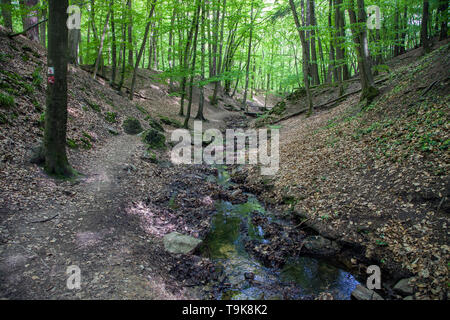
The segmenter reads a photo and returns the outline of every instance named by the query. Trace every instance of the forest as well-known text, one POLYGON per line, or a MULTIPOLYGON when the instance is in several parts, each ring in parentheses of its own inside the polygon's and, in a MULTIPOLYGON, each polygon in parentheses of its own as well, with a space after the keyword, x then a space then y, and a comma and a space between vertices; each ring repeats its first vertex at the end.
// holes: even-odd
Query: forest
POLYGON ((0 297, 7 299, 292 300, 448 300, 448 228, 450 207, 449 152, 450 45, 449 41, 449 0, 5 0, 0 0, 0 175, 2 182, 0 193, 0 297), (277 169, 264 174, 265 165, 277 169))

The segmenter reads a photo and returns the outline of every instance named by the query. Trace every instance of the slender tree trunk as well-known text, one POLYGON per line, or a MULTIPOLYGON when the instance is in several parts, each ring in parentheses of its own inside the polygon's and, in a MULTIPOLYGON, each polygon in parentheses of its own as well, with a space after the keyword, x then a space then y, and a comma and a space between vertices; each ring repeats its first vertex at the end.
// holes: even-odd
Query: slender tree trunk
POLYGON ((133 41, 133 27, 132 8, 132 0, 128 0, 127 4, 128 16, 128 65, 132 66, 133 64, 133 48, 134 50, 133 41))
POLYGON ((32 10, 32 8, 38 4, 38 0, 26 0, 24 1, 22 0, 23 6, 27 12, 22 16, 23 26, 24 30, 25 30, 34 25, 37 25, 26 32, 26 36, 33 41, 39 42, 39 26, 37 26, 39 13, 38 13, 37 9, 32 10))
POLYGON ((195 74, 195 68, 197 53, 196 55, 199 24, 201 5, 201 1, 199 1, 196 14, 195 32, 194 39, 193 51, 192 55, 193 55, 190 79, 189 90, 189 99, 186 116, 183 127, 186 129, 188 129, 189 122, 191 114, 191 110, 193 99, 193 85, 195 74))
POLYGON ((54 68, 54 76, 49 74, 47 90, 47 106, 45 116, 45 128, 42 152, 45 170, 52 175, 67 177, 73 175, 73 171, 68 162, 66 151, 67 109, 67 59, 68 37, 68 31, 66 27, 68 0, 49 0, 48 68, 54 68))
POLYGON ((313 106, 309 83, 309 62, 306 57, 308 57, 307 52, 307 43, 305 37, 305 32, 301 29, 301 25, 298 17, 294 2, 294 0, 289 0, 290 7, 292 11, 297 30, 301 41, 303 53, 303 77, 306 94, 308 113, 308 115, 311 115, 313 111, 313 106))
POLYGON ((147 40, 150 27, 152 21, 151 21, 155 8, 157 0, 153 0, 151 8, 149 15, 147 19, 148 21, 145 29, 143 41, 137 57, 135 66, 132 79, 129 98, 131 100, 133 100, 134 95, 134 91, 137 73, 139 66, 140 60, 142 57, 144 49, 146 45, 147 40))
POLYGON ((1 1, 2 7, 2 14, 5 27, 11 31, 12 33, 13 31, 12 16, 11 11, 12 9, 11 0, 3 0, 1 1))
POLYGON ((100 62, 102 59, 102 55, 104 42, 106 33, 108 29, 108 24, 112 9, 112 2, 110 2, 110 6, 107 14, 104 26, 99 48, 97 58, 94 69, 93 78, 94 79, 96 79, 97 73, 99 68, 100 62))
MULTIPOLYGON (((202 6, 201 29, 201 81, 205 81, 205 10, 205 3, 204 0, 202 6)), ((195 119, 199 120, 204 121, 206 120, 203 113, 205 97, 204 96, 204 85, 202 82, 200 85, 200 92, 198 110, 197 114, 195 118, 195 119)))
POLYGON ((448 37, 448 14, 449 0, 440 0, 439 12, 441 17, 440 39, 440 42, 448 37))
MULTIPOLYGON (((79 57, 78 59, 79 51, 79 45, 81 41, 81 29, 70 29, 69 32, 69 63, 74 65, 78 65, 79 63, 79 57)), ((72 4, 79 6, 81 10, 83 4, 83 0, 74 0, 72 4)))
MULTIPOLYGON (((114 10, 112 10, 111 13, 111 21, 112 41, 112 73, 110 83, 113 87, 114 86, 116 78, 117 68, 117 50, 116 37, 114 15, 114 10)), ((114 1, 112 0, 112 5, 114 1)))
MULTIPOLYGON (((47 44, 46 33, 47 23, 45 22, 41 24, 40 25, 40 39, 41 45, 45 48, 47 44)), ((41 9, 41 21, 43 21, 47 19, 47 7, 46 9, 45 7, 41 9)))
POLYGON ((354 0, 349 0, 349 13, 353 36, 356 48, 362 90, 361 101, 365 100, 369 104, 379 92, 375 87, 370 65, 369 58, 367 34, 366 29, 365 30, 367 16, 365 11, 364 0, 357 0, 358 10, 358 16, 356 16, 354 5, 354 0))
POLYGON ((242 109, 248 111, 247 96, 248 92, 249 80, 249 75, 251 58, 252 48, 253 28, 254 20, 255 18, 253 13, 254 9, 254 4, 253 0, 251 2, 251 9, 250 28, 249 43, 247 55, 246 76, 245 86, 242 104, 242 109))
POLYGON ((310 33, 311 35, 310 43, 311 51, 311 59, 312 59, 311 63, 312 71, 311 69, 312 74, 312 78, 314 85, 319 85, 320 83, 319 71, 318 67, 316 47, 316 32, 315 27, 316 29, 315 7, 314 0, 308 0, 309 4, 308 8, 309 10, 308 14, 310 18, 309 18, 312 28, 310 33))
POLYGON ((430 41, 428 35, 429 14, 429 2, 428 0, 424 0, 423 3, 422 26, 421 24, 421 44, 425 53, 428 53, 431 49, 430 41))
MULTIPOLYGON (((220 41, 218 57, 217 73, 220 75, 222 68, 222 58, 223 46, 224 32, 224 28, 226 16, 226 0, 223 0, 223 11, 221 24, 220 41)), ((218 90, 219 92, 220 81, 216 81, 214 85, 214 89, 213 93, 212 104, 217 104, 217 100, 218 90)))
POLYGON ((200 9, 201 3, 200 5, 200 0, 196 0, 196 12, 194 15, 192 22, 191 27, 189 31, 184 53, 183 70, 183 75, 181 87, 181 97, 179 115, 182 116, 184 115, 184 103, 186 95, 186 91, 187 73, 189 69, 188 62, 189 64, 190 50, 194 33, 197 21, 197 16, 195 15, 200 9))

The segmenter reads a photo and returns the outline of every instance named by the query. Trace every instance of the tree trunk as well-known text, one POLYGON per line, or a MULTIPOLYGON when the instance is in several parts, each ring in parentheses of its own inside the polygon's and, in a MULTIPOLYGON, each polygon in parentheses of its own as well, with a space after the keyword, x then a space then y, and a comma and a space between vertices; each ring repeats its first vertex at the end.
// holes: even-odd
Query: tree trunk
POLYGON ((310 18, 310 23, 312 27, 311 32, 310 46, 311 48, 311 56, 312 78, 314 85, 319 85, 320 83, 319 71, 318 66, 316 46, 316 32, 315 27, 316 29, 315 7, 314 0, 308 0, 309 4, 308 8, 309 10, 308 14, 310 18))
MULTIPOLYGON (((112 73, 110 83, 113 86, 115 82, 116 78, 117 68, 117 51, 116 36, 115 27, 114 14, 114 10, 112 10, 111 13, 111 21, 112 41, 112 73)), ((114 1, 112 0, 112 5, 114 1)))
POLYGON ((38 4, 38 0, 26 0, 25 2, 22 0, 21 2, 26 12, 22 17, 23 25, 24 30, 30 28, 26 33, 26 36, 33 41, 39 42, 39 26, 37 26, 39 13, 38 13, 37 9, 31 9, 38 4), (34 26, 33 28, 29 27, 34 26))
POLYGON ((193 97, 193 83, 195 75, 195 68, 197 53, 196 55, 199 24, 199 18, 201 7, 201 2, 203 1, 199 1, 196 14, 195 32, 194 39, 193 54, 192 52, 193 58, 190 77, 189 94, 189 99, 186 116, 183 127, 186 129, 188 129, 189 122, 191 114, 191 110, 193 97))
MULTIPOLYGON (((202 7, 201 30, 201 81, 205 81, 205 2, 203 2, 202 7)), ((202 82, 200 85, 200 92, 198 110, 197 114, 195 118, 196 119, 202 121, 206 120, 204 117, 203 111, 204 107, 204 85, 202 82)))
POLYGON ((349 13, 353 37, 355 43, 358 60, 358 65, 362 90, 361 101, 365 100, 369 104, 374 98, 378 94, 378 90, 375 88, 373 76, 371 70, 369 59, 368 44, 366 28, 365 29, 367 16, 365 11, 364 0, 357 0, 358 10, 358 16, 356 16, 354 5, 354 0, 350 0, 348 9, 349 13))
POLYGON ((307 54, 307 45, 304 32, 301 28, 301 25, 297 13, 294 2, 294 0, 289 0, 290 7, 292 11, 297 30, 301 41, 303 53, 303 77, 306 94, 307 101, 308 115, 311 115, 313 111, 313 106, 312 99, 310 91, 309 82, 309 67, 308 69, 309 62, 307 59, 308 55, 307 54))
POLYGON ((421 44, 425 53, 428 53, 430 50, 430 43, 428 35, 428 31, 429 13, 429 2, 428 0, 424 0, 423 3, 422 26, 421 24, 421 44))
POLYGON ((47 106, 45 116, 45 128, 42 152, 44 162, 44 166, 47 173, 61 177, 68 177, 73 175, 73 171, 68 162, 66 150, 67 110, 67 59, 68 37, 68 31, 66 27, 68 0, 49 0, 49 23, 48 46, 48 68, 54 68, 54 75, 49 74, 47 90, 47 106))
POLYGON ((132 16, 132 0, 128 0, 127 4, 128 14, 128 65, 132 66, 133 64, 133 42, 132 25, 133 21, 132 16))
POLYGON ((148 21, 145 29, 143 41, 137 57, 135 66, 132 79, 129 98, 131 100, 133 100, 135 84, 136 80, 137 73, 139 66, 140 60, 142 57, 143 53, 146 43, 147 40, 150 27, 152 21, 151 21, 155 8, 157 0, 153 0, 151 8, 149 15, 147 19, 148 21))
MULTIPOLYGON (((69 32, 69 63, 71 64, 78 65, 79 63, 78 54, 79 56, 79 45, 81 41, 81 29, 71 29, 67 32, 69 32)), ((83 4, 83 0, 74 0, 72 4, 79 6, 81 10, 83 4)))
MULTIPOLYGON (((46 33, 46 28, 47 24, 45 22, 40 24, 40 39, 41 45, 45 48, 47 44, 46 33)), ((43 7, 41 11, 41 21, 43 21, 47 19, 47 8, 43 7)))
POLYGON ((101 59, 102 59, 102 54, 105 36, 108 29, 108 25, 110 16, 112 11, 112 0, 110 3, 110 6, 106 17, 102 35, 100 42, 97 58, 94 69, 93 78, 94 79, 96 79, 97 74, 101 59))
POLYGON ((249 43, 247 56, 246 75, 246 79, 244 93, 242 105, 242 109, 248 111, 247 96, 248 92, 249 80, 249 74, 251 58, 252 46, 253 26, 254 18, 253 13, 254 5, 253 0, 251 2, 251 9, 250 28, 249 43))
POLYGON ((448 14, 449 0, 441 0, 439 8, 439 10, 441 17, 441 21, 440 38, 440 42, 448 37, 448 14))
POLYGON ((12 9, 11 0, 3 0, 1 1, 2 7, 2 13, 4 24, 4 26, 12 32, 13 32, 12 16, 11 11, 12 9))

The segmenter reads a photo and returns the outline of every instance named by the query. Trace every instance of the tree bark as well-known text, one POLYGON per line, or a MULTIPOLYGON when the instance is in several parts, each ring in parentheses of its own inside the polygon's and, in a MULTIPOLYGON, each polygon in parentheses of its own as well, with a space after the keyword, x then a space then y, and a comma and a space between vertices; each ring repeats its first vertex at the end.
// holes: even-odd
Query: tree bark
POLYGON ((108 25, 110 16, 112 11, 112 0, 110 3, 110 6, 106 17, 102 35, 99 46, 97 58, 94 69, 93 78, 94 79, 96 79, 97 74, 101 59, 102 59, 102 54, 105 37, 106 33, 108 29, 108 25))
MULTIPOLYGON (((67 32, 69 32, 69 63, 74 65, 78 65, 79 63, 79 57, 78 59, 79 51, 79 45, 81 41, 81 29, 71 29, 67 32)), ((83 4, 83 0, 74 0, 72 4, 79 6, 81 10, 83 4)))
POLYGON ((137 73, 139 66, 140 60, 142 57, 143 53, 146 43, 147 40, 150 27, 152 21, 151 21, 155 8, 157 0, 153 0, 151 8, 149 15, 147 19, 148 21, 145 29, 143 41, 137 57, 135 66, 132 79, 129 98, 131 100, 133 100, 135 84, 136 80, 137 73))
POLYGON ((370 64, 369 59, 368 44, 366 28, 365 29, 367 16, 365 11, 364 0, 357 0, 358 10, 358 16, 356 16, 354 4, 354 0, 350 0, 348 9, 349 13, 353 37, 356 48, 356 51, 358 59, 358 66, 360 74, 362 92, 361 97, 361 101, 366 100, 368 105, 378 93, 378 91, 375 86, 370 64))
POLYGON ((44 160, 44 167, 47 173, 61 177, 68 177, 73 175, 73 171, 68 162, 66 151, 67 109, 67 59, 68 37, 68 31, 66 27, 68 0, 49 0, 49 23, 48 46, 48 64, 49 68, 54 68, 54 79, 50 74, 48 79, 47 94, 47 106, 45 116, 45 128, 42 152, 44 160))
POLYGON ((429 2, 428 0, 424 0, 423 3, 422 23, 421 26, 421 44, 425 53, 429 52, 430 50, 430 42, 428 36, 428 31, 429 11, 429 2))
POLYGON ((294 0, 289 0, 290 7, 292 11, 294 19, 300 39, 301 40, 303 56, 303 77, 306 94, 306 102, 308 110, 308 115, 311 115, 313 111, 313 106, 309 83, 309 62, 307 58, 308 57, 307 52, 307 45, 304 31, 302 30, 300 22, 298 18, 297 12, 295 7, 294 0))
POLYGON ((2 17, 3 15, 4 26, 12 32, 13 32, 12 16, 11 11, 12 9, 11 0, 3 0, 1 1, 2 7, 2 17))
POLYGON ((37 9, 31 9, 38 4, 38 0, 21 0, 20 2, 26 13, 23 13, 22 19, 23 25, 23 30, 27 30, 26 35, 30 40, 34 41, 39 42, 39 28, 37 24, 38 22, 38 18, 39 14, 37 9), (34 26, 31 28, 29 27, 34 26))

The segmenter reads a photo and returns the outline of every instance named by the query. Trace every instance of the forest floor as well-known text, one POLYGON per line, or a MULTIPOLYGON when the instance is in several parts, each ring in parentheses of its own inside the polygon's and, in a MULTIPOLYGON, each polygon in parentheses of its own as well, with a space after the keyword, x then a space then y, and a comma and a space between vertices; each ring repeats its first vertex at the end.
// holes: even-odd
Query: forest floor
MULTIPOLYGON (((42 137, 42 114, 45 103, 45 50, 21 36, 11 41, 0 31, 1 91, 14 97, 14 106, 1 107, 0 158, 0 298, 12 299, 162 299, 209 298, 197 287, 221 277, 209 259, 196 255, 172 255, 163 250, 162 236, 173 230, 203 239, 208 234, 217 199, 243 203, 248 200, 241 190, 253 192, 273 211, 293 223, 289 226, 274 226, 265 221, 259 222, 266 233, 271 235, 272 247, 255 246, 250 249, 262 259, 277 260, 280 264, 299 245, 280 236, 287 233, 291 239, 302 239, 305 235, 303 228, 292 228, 299 223, 335 241, 345 248, 350 270, 364 274, 367 264, 378 263, 395 279, 414 276, 416 299, 445 298, 448 273, 447 216, 440 212, 447 207, 448 196, 447 163, 444 153, 433 153, 418 160, 395 165, 372 157, 375 144, 385 132, 377 131, 386 121, 371 114, 367 117, 359 113, 357 95, 351 96, 332 109, 321 110, 308 120, 301 116, 281 122, 281 168, 276 178, 261 180, 252 168, 231 175, 237 185, 228 190, 208 179, 218 171, 208 166, 173 166, 166 151, 156 151, 157 163, 150 160, 140 137, 124 134, 120 125, 129 115, 139 119, 145 128, 149 127, 147 117, 157 118, 161 115, 182 121, 178 114, 179 98, 168 95, 168 84, 148 80, 153 71, 141 70, 133 103, 111 89, 104 79, 93 80, 89 73, 79 68, 70 67, 68 137, 73 148, 69 148, 69 161, 81 176, 69 181, 57 181, 46 176, 39 167, 29 162, 30 152, 42 137), (69 265, 78 265, 82 273, 82 290, 68 291, 66 270, 69 265), (348 125, 347 118, 358 119, 357 124, 348 125), (351 138, 359 132, 358 139, 351 138), (406 264, 399 258, 406 257, 406 264)), ((421 93, 429 87, 439 70, 449 70, 448 46, 444 46, 427 61, 412 56, 408 61, 391 67, 390 83, 383 84, 382 107, 398 101, 407 105, 419 97, 413 96, 407 101, 398 99, 409 91, 421 93)), ((249 120, 240 113, 226 110, 225 106, 237 102, 223 96, 217 107, 206 103, 204 128, 245 127, 249 120)), ((448 118, 448 74, 443 74, 433 89, 440 100, 428 103, 448 118)), ((323 95, 318 88, 316 96, 325 101, 335 98, 335 89, 323 95)), ((442 120, 443 115, 432 117, 431 124, 442 120)), ((164 125, 168 137, 174 128, 164 125)), ((301 108, 301 99, 290 108, 301 108)), ((399 109, 393 119, 407 112, 399 109)), ((375 115, 386 114, 385 109, 378 110, 375 115)), ((408 122, 400 120, 398 125, 406 126, 408 122)), ((208 87, 205 97, 213 92, 208 87)), ((193 116, 197 105, 194 98, 193 116)))

